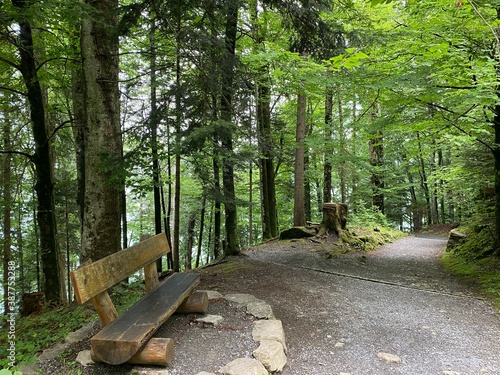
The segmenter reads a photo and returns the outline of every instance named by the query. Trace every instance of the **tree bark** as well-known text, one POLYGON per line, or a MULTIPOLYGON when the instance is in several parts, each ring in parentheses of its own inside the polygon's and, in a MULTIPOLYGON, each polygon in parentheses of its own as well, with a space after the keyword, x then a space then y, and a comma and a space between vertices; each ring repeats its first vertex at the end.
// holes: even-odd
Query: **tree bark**
POLYGON ((318 236, 323 236, 331 234, 338 236, 342 231, 346 229, 347 222, 348 208, 347 204, 343 203, 324 203, 323 208, 323 218, 320 224, 318 232, 318 236))
POLYGON ((342 204, 347 202, 347 191, 346 172, 346 168, 345 155, 347 154, 346 149, 346 138, 344 128, 344 117, 343 112, 341 92, 339 87, 337 91, 337 99, 339 118, 339 151, 341 158, 339 165, 340 192, 342 204))
POLYGON ((262 215, 263 239, 268 239, 278 237, 278 229, 276 200, 274 159, 271 125, 270 96, 270 89, 268 85, 264 83, 258 84, 257 101, 257 110, 258 134, 259 148, 261 152, 260 164, 261 176, 262 200, 262 215))
MULTIPOLYGON (((382 213, 384 213, 384 193, 383 195, 384 182, 380 172, 383 165, 383 136, 381 130, 373 130, 371 134, 369 145, 370 163, 372 167, 371 183, 373 192, 372 201, 372 205, 377 208, 382 213)), ((372 126, 374 122, 377 112, 376 108, 374 106, 372 113, 372 126)))
POLYGON ((85 173, 85 186, 81 260, 98 260, 121 249, 121 224, 123 176, 122 171, 122 139, 120 125, 120 114, 118 80, 119 67, 118 50, 119 41, 116 31, 118 8, 118 0, 86 0, 87 6, 96 12, 82 21, 81 36, 81 48, 83 67, 85 119, 84 127, 85 173))
POLYGON ((306 118, 307 98, 303 88, 300 85, 298 90, 297 105, 296 137, 295 152, 294 181, 294 226, 305 226, 305 207, 304 203, 305 195, 304 187, 305 177, 304 163, 305 159, 305 146, 304 146, 306 126, 306 118))
POLYGON ((423 156, 422 145, 421 146, 419 131, 416 135, 417 137, 419 152, 418 158, 420 169, 419 167, 420 181, 421 187, 424 192, 426 203, 426 215, 428 224, 432 224, 431 213, 431 201, 427 179, 426 169, 423 156))
MULTIPOLYGON (((160 183, 160 171, 158 149, 158 125, 157 92, 156 65, 156 43, 155 36, 156 24, 154 16, 151 21, 149 34, 150 48, 150 102, 151 108, 150 121, 151 143, 152 165, 153 194, 154 198, 154 211, 155 233, 159 235, 162 231, 162 211, 160 183)), ((157 261, 157 271, 160 275, 162 271, 162 258, 160 257, 157 261)))
POLYGON ((226 58, 226 63, 223 68, 222 75, 221 118, 226 128, 220 135, 223 152, 223 168, 222 175, 224 199, 225 215, 226 242, 224 250, 225 255, 234 255, 239 253, 239 246, 237 232, 237 213, 234 181, 233 140, 232 106, 234 77, 236 61, 235 61, 237 29, 238 13, 239 1, 228 0, 226 18, 225 36, 226 58))
POLYGON ((205 222, 206 201, 206 197, 205 192, 203 194, 202 205, 200 213, 200 227, 198 239, 198 243, 197 254, 196 258, 195 267, 198 268, 200 264, 201 256, 202 251, 203 237, 205 222))
MULTIPOLYGON (((213 249, 213 254, 214 260, 219 258, 221 247, 221 195, 220 178, 219 155, 218 150, 214 146, 213 157, 213 174, 215 195, 214 210, 214 226, 213 249)), ((217 145, 219 143, 217 135, 214 135, 214 145, 217 145)))
MULTIPOLYGON (((496 243, 495 254, 500 256, 500 105, 497 104, 495 107, 495 112, 493 120, 495 133, 494 140, 495 143, 493 147, 494 164, 495 182, 495 240, 496 238, 495 245, 496 243)), ((497 94, 500 99, 500 87, 497 87, 497 94)))
POLYGON ((189 219, 187 231, 188 231, 187 236, 186 254, 185 259, 185 269, 187 270, 191 270, 192 268, 192 250, 194 242, 194 232, 196 221, 195 216, 196 215, 192 214, 189 219))
MULTIPOLYGON (((33 37, 30 23, 25 19, 19 21, 20 37, 20 43, 18 47, 20 56, 20 71, 27 89, 27 96, 30 107, 30 114, 35 145, 35 150, 31 159, 35 166, 36 180, 35 189, 38 201, 37 212, 37 221, 40 231, 41 260, 45 280, 44 291, 47 302, 57 304, 65 301, 64 284, 64 272, 60 266, 60 253, 57 238, 57 231, 55 215, 54 184, 52 154, 52 144, 49 137, 44 105, 45 101, 39 79, 33 47, 33 37)), ((30 2, 20 1, 12 1, 13 5, 17 7, 21 12, 30 5, 30 2)))
MULTIPOLYGON (((11 209, 12 205, 11 182, 11 177, 12 173, 11 168, 11 162, 12 158, 9 153, 2 154, 2 189, 3 219, 2 225, 3 233, 3 250, 2 254, 3 260, 3 276, 4 316, 10 312, 14 312, 9 307, 9 283, 7 282, 9 279, 9 270, 13 267, 9 267, 11 259, 11 209)), ((3 148, 6 152, 11 149, 10 128, 11 124, 7 116, 4 116, 3 135, 3 148)))
MULTIPOLYGON (((332 145, 333 141, 333 130, 332 126, 333 124, 332 120, 333 108, 333 89, 329 84, 327 87, 325 99, 325 134, 326 132, 325 141, 324 163, 323 174, 323 203, 331 202, 332 198, 332 167, 331 158, 333 155, 332 145)), ((328 74, 329 78, 332 74, 329 70, 328 74)))

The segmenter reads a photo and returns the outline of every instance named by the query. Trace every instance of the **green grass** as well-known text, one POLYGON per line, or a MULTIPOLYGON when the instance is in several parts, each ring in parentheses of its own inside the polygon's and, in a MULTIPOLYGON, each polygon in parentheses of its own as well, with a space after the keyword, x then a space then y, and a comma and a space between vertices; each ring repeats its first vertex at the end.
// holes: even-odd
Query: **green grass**
MULTIPOLYGON (((26 317, 17 317, 16 322, 15 340, 16 356, 16 366, 24 365, 33 363, 43 350, 52 347, 56 344, 63 341, 69 333, 79 329, 85 323, 98 318, 97 314, 87 305, 78 305, 74 304, 62 306, 55 308, 47 308, 39 314, 26 317)), ((111 296, 119 313, 126 309, 141 297, 143 287, 135 283, 128 286, 121 284, 115 287, 111 296)), ((7 345, 0 345, 0 369, 7 369, 10 361, 7 357, 7 345)), ((0 342, 5 343, 9 342, 7 334, 7 329, 0 330, 0 342)), ((0 375, 10 374, 7 370, 0 375)))
POLYGON ((461 277, 469 281, 477 283, 485 295, 493 301, 498 312, 500 312, 500 258, 492 256, 480 259, 471 259, 463 256, 463 254, 452 252, 447 252, 442 256, 441 261, 444 266, 450 273, 461 277))

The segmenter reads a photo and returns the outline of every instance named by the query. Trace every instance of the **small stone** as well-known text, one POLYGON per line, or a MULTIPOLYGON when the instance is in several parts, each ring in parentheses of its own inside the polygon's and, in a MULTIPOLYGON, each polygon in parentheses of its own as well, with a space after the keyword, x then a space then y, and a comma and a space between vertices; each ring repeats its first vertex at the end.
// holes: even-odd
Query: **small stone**
POLYGON ((211 290, 200 290, 200 292, 206 292, 208 297, 208 300, 211 301, 221 299, 223 298, 223 296, 220 292, 211 290))
POLYGON ((259 301, 257 302, 251 302, 247 304, 247 311, 246 309, 247 314, 251 315, 258 319, 270 319, 274 318, 274 315, 271 306, 263 301, 259 301))
POLYGON ((345 345, 345 343, 341 342, 337 342, 335 345, 336 348, 343 348, 345 345))
POLYGON ((249 358, 239 358, 229 363, 220 369, 219 372, 225 375, 269 375, 269 374, 265 367, 258 360, 249 358))
POLYGON ((240 294, 228 294, 224 296, 225 299, 231 302, 233 302, 239 305, 247 305, 252 302, 263 302, 254 296, 250 294, 238 293, 240 294))
POLYGON ((399 364, 402 362, 401 358, 396 355, 391 354, 382 352, 380 352, 376 354, 378 358, 383 360, 388 363, 395 363, 399 364))
POLYGON ((208 324, 215 326, 216 326, 222 322, 224 318, 222 316, 216 315, 207 315, 207 316, 200 318, 199 318, 194 321, 198 322, 208 324))
POLYGON ((352 375, 350 373, 340 372, 339 375, 352 375))
POLYGON ((254 328, 253 326, 252 336, 254 341, 259 342, 263 340, 275 340, 281 343, 286 352, 286 348, 285 337, 283 328, 281 320, 259 320, 254 322, 254 328))
POLYGON ((262 340, 259 347, 255 350, 253 352, 254 357, 265 366, 268 371, 273 372, 281 372, 287 361, 287 358, 284 351, 283 345, 279 342, 275 340, 262 340))
POLYGON ((79 330, 69 333, 65 340, 65 342, 71 344, 85 340, 90 335, 93 330, 95 322, 95 321, 84 324, 79 330))
POLYGON ((76 362, 80 363, 82 366, 86 367, 94 364, 94 361, 91 359, 90 350, 85 350, 80 352, 79 352, 76 359, 76 362))
POLYGON ((453 371, 442 371, 441 374, 444 375, 460 375, 460 373, 453 371))
POLYGON ((152 368, 148 369, 136 367, 135 367, 131 369, 130 375, 169 375, 169 374, 168 370, 164 369, 152 368))
POLYGON ((211 373, 203 371, 196 374, 197 375, 216 375, 215 373, 211 373))
POLYGON ((59 343, 54 346, 54 347, 44 350, 42 354, 39 356, 38 360, 41 361, 53 360, 54 359, 61 353, 66 350, 69 346, 69 343, 64 342, 66 343, 59 343))

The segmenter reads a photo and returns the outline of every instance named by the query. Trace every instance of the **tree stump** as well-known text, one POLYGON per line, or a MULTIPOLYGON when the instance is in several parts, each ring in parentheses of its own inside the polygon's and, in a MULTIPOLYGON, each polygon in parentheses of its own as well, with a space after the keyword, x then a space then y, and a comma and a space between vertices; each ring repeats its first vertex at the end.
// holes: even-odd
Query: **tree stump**
POLYGON ((323 236, 331 234, 339 235, 341 231, 345 230, 347 222, 348 205, 344 203, 323 203, 323 218, 320 224, 318 234, 319 236, 323 236))

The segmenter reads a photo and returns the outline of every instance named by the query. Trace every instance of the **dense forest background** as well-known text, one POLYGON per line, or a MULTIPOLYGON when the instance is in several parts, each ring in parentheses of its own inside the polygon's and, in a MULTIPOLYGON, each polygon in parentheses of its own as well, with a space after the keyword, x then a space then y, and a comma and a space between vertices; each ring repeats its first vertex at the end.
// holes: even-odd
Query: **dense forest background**
POLYGON ((348 202, 351 223, 377 219, 404 230, 417 230, 429 224, 468 222, 485 237, 475 256, 498 254, 500 233, 500 1, 264 0, 145 1, 92 0, 11 0, 0 4, 0 165, 1 235, 4 279, 8 279, 9 265, 15 264, 17 294, 43 291, 47 301, 58 304, 72 298, 67 286, 68 272, 87 259, 96 260, 140 240, 142 236, 167 231, 173 252, 162 268, 188 269, 276 236, 283 229, 321 220, 323 202, 348 202))

